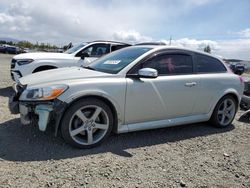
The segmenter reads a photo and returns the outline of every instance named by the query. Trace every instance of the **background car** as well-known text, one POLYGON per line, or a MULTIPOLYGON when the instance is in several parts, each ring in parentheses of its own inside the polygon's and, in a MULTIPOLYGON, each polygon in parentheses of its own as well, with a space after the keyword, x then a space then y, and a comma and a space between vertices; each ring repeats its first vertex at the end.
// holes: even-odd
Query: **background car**
POLYGON ((240 107, 244 110, 248 111, 248 112, 246 112, 250 114, 250 110, 249 112, 250 109, 250 79, 249 77, 245 77, 243 78, 244 80, 244 90, 240 105, 240 107))
POLYGON ((14 56, 11 62, 11 78, 16 82, 22 77, 34 73, 51 69, 59 68, 63 67, 80 66, 85 65, 90 63, 94 60, 106 54, 119 49, 130 46, 130 44, 112 41, 92 41, 94 42, 81 43, 72 47, 63 53, 50 53, 46 52, 42 53, 41 52, 37 53, 27 53, 14 56))
POLYGON ((229 66, 232 71, 236 74, 241 75, 244 73, 245 69, 244 65, 240 64, 230 64, 230 66, 229 66))
POLYGON ((8 45, 6 48, 5 53, 12 54, 19 54, 21 52, 19 47, 13 46, 8 45))
POLYGON ((6 53, 6 45, 0 45, 0 53, 6 53))
POLYGON ((83 68, 73 67, 47 71, 29 75, 21 78, 15 88, 16 94, 10 99, 10 109, 12 113, 21 113, 21 123, 26 124, 33 122, 44 132, 49 125, 54 125, 56 134, 60 131, 65 141, 75 147, 84 148, 94 147, 104 141, 112 131, 120 133, 173 126, 185 124, 210 121, 211 124, 221 128, 229 126, 235 117, 244 87, 243 80, 239 76, 232 73, 221 60, 208 54, 181 48, 162 46, 143 46, 139 45, 122 49, 104 56, 88 66, 83 68))

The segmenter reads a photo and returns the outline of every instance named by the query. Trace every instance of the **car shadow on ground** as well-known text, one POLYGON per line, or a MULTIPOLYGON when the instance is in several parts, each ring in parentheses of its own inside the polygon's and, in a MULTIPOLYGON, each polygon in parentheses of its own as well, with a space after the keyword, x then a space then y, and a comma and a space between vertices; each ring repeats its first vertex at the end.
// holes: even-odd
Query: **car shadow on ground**
POLYGON ((246 115, 242 116, 237 120, 244 123, 250 123, 250 112, 246 115))
POLYGON ((6 97, 10 97, 11 94, 15 92, 14 91, 12 87, 10 86, 5 88, 0 88, 0 96, 6 97))
POLYGON ((34 161, 55 160, 71 158, 109 152, 124 157, 132 157, 133 155, 126 151, 128 149, 144 147, 167 143, 176 142, 187 139, 226 132, 230 131, 234 129, 234 124, 224 129, 216 128, 212 126, 204 124, 194 124, 161 129, 150 130, 116 135, 117 134, 112 135, 100 146, 90 149, 77 149, 65 144, 61 137, 55 137, 52 128, 44 133, 39 131, 36 127, 26 126, 20 124, 19 118, 17 118, 0 124, 0 160, 2 159, 12 161, 34 161))

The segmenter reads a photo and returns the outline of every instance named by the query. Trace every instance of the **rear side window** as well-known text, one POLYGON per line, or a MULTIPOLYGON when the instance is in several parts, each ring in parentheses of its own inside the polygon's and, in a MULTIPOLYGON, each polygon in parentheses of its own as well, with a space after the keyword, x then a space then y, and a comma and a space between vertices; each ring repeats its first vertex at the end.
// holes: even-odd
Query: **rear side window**
POLYGON ((226 68, 225 67, 220 61, 215 58, 211 57, 205 55, 197 54, 197 72, 200 73, 215 73, 226 72, 226 68))
POLYGON ((124 48, 130 46, 128 45, 115 45, 111 46, 111 52, 124 48))
POLYGON ((90 46, 79 52, 78 53, 76 56, 77 57, 82 57, 80 56, 84 53, 87 53, 89 57, 99 57, 110 52, 110 46, 109 44, 105 44, 101 43, 99 44, 94 44, 90 46))
POLYGON ((188 74, 192 74, 193 72, 193 65, 192 58, 190 55, 182 54, 163 54, 161 55, 157 55, 157 56, 150 59, 143 63, 142 69, 143 68, 153 68, 157 70, 160 76, 161 75, 175 75, 188 74))

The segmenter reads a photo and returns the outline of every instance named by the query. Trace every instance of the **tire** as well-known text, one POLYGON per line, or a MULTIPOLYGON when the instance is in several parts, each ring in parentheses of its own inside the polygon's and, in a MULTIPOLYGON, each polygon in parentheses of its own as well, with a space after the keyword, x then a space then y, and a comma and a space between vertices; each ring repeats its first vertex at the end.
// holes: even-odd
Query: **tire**
POLYGON ((237 103, 233 97, 228 95, 220 99, 215 108, 211 117, 210 121, 214 126, 222 128, 229 126, 232 122, 233 121, 237 111, 237 103))
POLYGON ((61 132, 62 136, 66 142, 75 147, 84 149, 85 148, 91 148, 101 144, 110 134, 112 130, 114 122, 112 112, 108 105, 100 100, 93 98, 87 98, 76 102, 71 106, 67 109, 61 122, 61 132))

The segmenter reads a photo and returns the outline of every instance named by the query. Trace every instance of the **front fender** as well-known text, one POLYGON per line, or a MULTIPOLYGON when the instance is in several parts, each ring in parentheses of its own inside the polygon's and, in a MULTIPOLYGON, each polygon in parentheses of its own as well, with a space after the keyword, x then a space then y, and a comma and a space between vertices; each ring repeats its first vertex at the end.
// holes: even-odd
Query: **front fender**
POLYGON ((109 95, 106 92, 97 90, 93 90, 87 91, 89 90, 83 90, 85 91, 80 91, 71 95, 65 99, 63 100, 67 103, 70 103, 75 100, 79 98, 81 98, 87 96, 97 96, 105 98, 111 102, 114 106, 116 108, 117 112, 120 112, 120 108, 121 109, 118 103, 118 102, 114 101, 116 100, 114 99, 109 95))
POLYGON ((123 109, 119 103, 114 98, 104 91, 96 90, 83 90, 85 91, 81 91, 74 93, 66 98, 60 99, 61 96, 59 96, 58 100, 62 100, 68 104, 69 104, 78 99, 84 97, 95 97, 95 96, 104 98, 110 102, 111 103, 112 103, 117 113, 118 125, 122 124, 124 120, 123 109))

